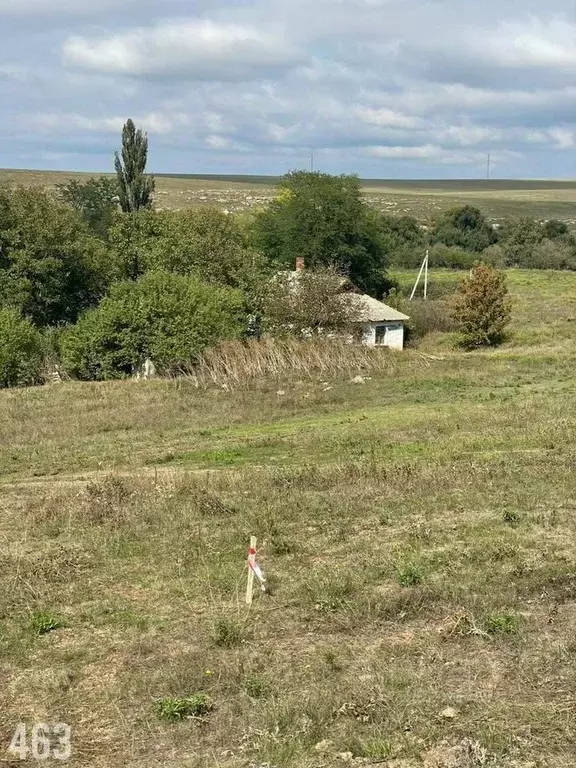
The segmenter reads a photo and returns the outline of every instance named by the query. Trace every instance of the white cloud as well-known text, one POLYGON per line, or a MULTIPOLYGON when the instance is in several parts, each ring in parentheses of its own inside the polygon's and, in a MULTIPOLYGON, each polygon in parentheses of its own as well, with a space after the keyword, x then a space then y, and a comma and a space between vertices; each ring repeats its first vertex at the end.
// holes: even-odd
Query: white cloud
MULTIPOLYGON (((28 121, 30 125, 36 125, 44 130, 59 129, 73 129, 97 133, 103 133, 120 134, 127 118, 121 116, 103 117, 89 117, 75 113, 45 113, 29 115, 28 121)), ((188 122, 188 118, 185 114, 179 113, 170 115, 152 112, 142 116, 137 116, 133 118, 139 127, 148 132, 158 134, 168 134, 175 130, 184 127, 188 122)))
POLYGON ((0 0, 0 24, 5 32, 0 67, 0 100, 4 103, 2 165, 31 151, 44 162, 72 162, 80 168, 98 154, 108 168, 111 151, 119 145, 121 127, 129 115, 150 134, 151 159, 158 170, 227 172, 241 166, 243 172, 281 172, 308 162, 311 147, 330 172, 353 171, 370 175, 456 175, 463 166, 470 175, 483 166, 488 149, 506 176, 533 174, 541 178, 571 172, 566 159, 576 146, 576 27, 571 0, 519 0, 483 0, 475 3, 451 0, 193 0, 0 0), (188 167, 181 158, 193 157, 188 167))
POLYGON ((403 114, 392 109, 384 108, 375 108, 367 106, 357 106, 352 110, 353 115, 363 122, 370 125, 391 128, 400 128, 411 129, 416 127, 419 123, 418 119, 413 116, 403 114))
POLYGON ((0 16, 27 17, 47 16, 67 13, 75 16, 92 15, 113 9, 117 10, 122 7, 129 7, 137 5, 137 0, 90 0, 90 2, 81 0, 0 0, 0 16))
POLYGON ((187 20, 179 23, 170 22, 147 28, 139 28, 123 34, 94 40, 77 36, 70 37, 63 45, 64 62, 70 66, 78 66, 100 72, 123 75, 157 77, 173 76, 189 78, 234 80, 269 75, 277 69, 295 66, 305 60, 304 54, 294 45, 273 34, 250 26, 201 20, 187 20))
POLYGON ((562 18, 542 18, 532 17, 527 21, 504 22, 495 35, 484 41, 483 49, 491 58, 495 56, 499 64, 507 66, 542 67, 554 67, 576 69, 576 25, 562 18))

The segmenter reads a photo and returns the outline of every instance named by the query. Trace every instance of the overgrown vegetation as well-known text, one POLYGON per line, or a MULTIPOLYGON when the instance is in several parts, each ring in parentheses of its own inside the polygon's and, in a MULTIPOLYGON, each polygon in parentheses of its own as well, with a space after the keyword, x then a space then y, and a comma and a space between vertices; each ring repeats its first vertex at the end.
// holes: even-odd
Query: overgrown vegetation
MULTIPOLYGON (((429 301, 407 302, 403 290, 397 290, 387 271, 389 263, 404 268, 417 268, 428 250, 431 268, 472 269, 477 259, 497 269, 524 266, 570 270, 576 267, 576 241, 565 221, 508 220, 495 227, 477 207, 467 204, 445 210, 424 223, 408 216, 395 217, 379 213, 365 201, 358 178, 296 171, 281 179, 276 197, 251 217, 238 217, 208 205, 193 210, 173 211, 154 209, 154 179, 147 174, 148 137, 129 120, 122 131, 122 153, 116 155, 116 175, 58 184, 56 197, 40 189, 0 189, 0 307, 14 311, 7 319, 2 344, 1 386, 33 384, 60 375, 96 380, 131 375, 150 357, 160 373, 172 375, 194 367, 210 346, 219 345, 213 357, 202 358, 196 381, 213 379, 207 359, 224 368, 221 342, 263 335, 353 335, 355 307, 348 289, 363 291, 381 300, 388 291, 388 301, 410 315, 409 338, 414 345, 431 334, 454 331, 448 297, 430 294, 429 301), (306 264, 295 291, 294 267, 298 258, 306 264), (40 349, 49 352, 46 361, 40 361, 40 349)), ((504 323, 490 318, 491 309, 478 292, 468 292, 467 321, 458 316, 469 348, 502 340, 504 323)), ((310 357, 308 349, 294 354, 279 346, 279 369, 310 357)), ((245 369, 253 372, 256 358, 269 371, 270 346, 256 354, 251 346, 245 369)), ((335 363, 319 363, 331 370, 351 367, 338 349, 335 363)), ((233 343, 225 348, 239 364, 241 356, 233 343)), ((254 373, 240 374, 238 368, 231 378, 250 380, 254 373)), ((355 351, 346 358, 356 361, 355 351)))
POLYGON ((81 379, 102 379, 132 374, 146 358, 151 358, 164 374, 182 372, 191 366, 205 349, 222 341, 239 337, 243 330, 242 295, 232 289, 208 285, 193 277, 158 271, 146 273, 138 282, 118 282, 98 307, 85 314, 73 328, 63 335, 61 345, 64 364, 69 372, 81 379))
POLYGON ((461 343, 468 348, 497 345, 502 342, 511 318, 511 303, 507 288, 505 273, 486 264, 478 263, 472 269, 469 277, 463 280, 453 302, 453 311, 461 336, 461 343))
MULTIPOLYGON (((402 354, 357 348, 360 354, 380 353, 391 369, 340 373, 284 371, 278 380, 255 377, 242 389, 198 388, 190 381, 63 383, 57 386, 0 392, 0 538, 3 543, 0 577, 0 759, 14 759, 6 750, 17 722, 66 721, 72 726, 73 762, 81 768, 215 766, 297 768, 383 760, 411 768, 430 765, 572 768, 576 740, 569 717, 576 680, 574 659, 576 543, 573 385, 576 278, 572 273, 510 270, 506 275, 514 305, 510 343, 468 354, 454 348, 446 334, 427 335, 419 351, 402 354), (258 558, 273 589, 244 605, 249 535, 258 536, 258 558), (40 635, 30 623, 32 613, 47 613, 65 625, 40 635)), ((463 275, 445 269, 434 278, 451 292, 463 275)), ((400 287, 413 282, 414 274, 394 273, 400 287)))
POLYGON ((23 386, 41 383, 43 378, 45 347, 44 339, 38 330, 27 320, 22 318, 16 310, 10 309, 0 309, 0 387, 23 386))

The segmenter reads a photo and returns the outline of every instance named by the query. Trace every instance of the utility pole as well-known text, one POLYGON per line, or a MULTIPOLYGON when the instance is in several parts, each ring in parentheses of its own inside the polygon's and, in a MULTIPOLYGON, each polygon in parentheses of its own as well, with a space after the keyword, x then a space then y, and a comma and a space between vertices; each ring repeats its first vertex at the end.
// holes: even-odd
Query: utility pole
POLYGON ((429 250, 427 250, 419 272, 409 300, 412 301, 415 295, 423 273, 424 273, 424 299, 427 299, 428 287, 428 280, 429 258, 429 250))
POLYGON ((312 149, 310 157, 310 165, 311 173, 314 173, 314 152, 312 149))

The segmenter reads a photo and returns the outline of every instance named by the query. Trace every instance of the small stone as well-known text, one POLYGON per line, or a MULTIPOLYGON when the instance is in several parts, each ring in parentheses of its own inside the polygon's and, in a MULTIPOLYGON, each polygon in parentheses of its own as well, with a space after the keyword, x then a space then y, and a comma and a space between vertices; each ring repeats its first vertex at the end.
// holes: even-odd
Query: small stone
POLYGON ((458 713, 458 712, 455 708, 451 707, 446 708, 440 712, 440 716, 444 719, 451 720, 457 717, 458 713))
POLYGON ((365 382, 365 378, 362 376, 358 375, 351 380, 352 383, 357 384, 364 384, 365 382))
POLYGON ((350 762, 353 760, 353 756, 352 752, 347 751, 349 752, 343 752, 337 753, 336 757, 340 760, 344 762, 350 762))
POLYGON ((282 396, 286 394, 287 393, 283 390, 278 390, 276 394, 279 396, 282 396))

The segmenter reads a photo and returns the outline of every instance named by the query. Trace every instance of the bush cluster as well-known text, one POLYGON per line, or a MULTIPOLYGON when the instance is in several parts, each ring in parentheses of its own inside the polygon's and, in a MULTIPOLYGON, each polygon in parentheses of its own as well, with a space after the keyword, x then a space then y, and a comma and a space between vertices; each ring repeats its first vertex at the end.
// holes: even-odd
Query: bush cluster
MULTIPOLYGON (((280 183, 278 195, 268 207, 242 220, 213 208, 171 212, 154 210, 148 198, 153 186, 141 167, 135 190, 123 190, 133 202, 142 199, 147 204, 118 208, 120 181, 103 178, 59 185, 55 195, 38 189, 0 189, 0 387, 41 383, 46 368, 60 361, 69 375, 84 379, 102 379, 130 375, 148 357, 162 373, 171 374, 188 368, 211 346, 267 331, 312 334, 318 331, 343 334, 350 328, 351 304, 341 293, 344 283, 380 299, 393 286, 386 273, 389 263, 404 267, 419 267, 425 250, 429 248, 430 266, 472 270, 478 260, 494 267, 520 266, 535 268, 576 269, 576 239, 561 221, 509 220, 497 229, 473 206, 461 206, 442 213, 426 228, 410 216, 394 217, 377 213, 365 203, 357 177, 301 172, 289 173, 280 183), (297 258, 304 258, 307 270, 299 279, 299 291, 292 290, 293 272, 297 258)), ((444 300, 410 306, 413 333, 451 329, 453 322, 444 300)), ((145 165, 147 138, 136 132, 142 150, 140 160, 145 165)))

